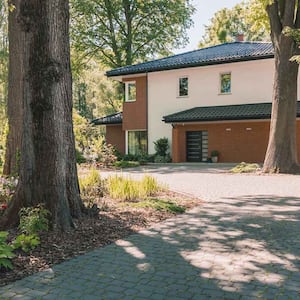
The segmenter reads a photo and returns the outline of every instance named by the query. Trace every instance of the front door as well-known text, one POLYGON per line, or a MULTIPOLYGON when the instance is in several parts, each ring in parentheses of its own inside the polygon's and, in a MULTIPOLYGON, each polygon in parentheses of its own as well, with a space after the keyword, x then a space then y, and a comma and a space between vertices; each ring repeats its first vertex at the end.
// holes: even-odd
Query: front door
POLYGON ((186 134, 186 151, 187 157, 186 157, 188 162, 201 162, 202 160, 202 131, 187 131, 186 134))

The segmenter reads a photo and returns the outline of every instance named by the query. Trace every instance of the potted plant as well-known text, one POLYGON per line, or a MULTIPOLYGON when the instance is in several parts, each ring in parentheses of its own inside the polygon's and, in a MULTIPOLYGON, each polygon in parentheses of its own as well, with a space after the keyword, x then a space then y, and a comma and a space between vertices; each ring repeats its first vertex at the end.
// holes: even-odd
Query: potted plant
POLYGON ((212 150, 211 153, 211 159, 213 163, 219 162, 218 161, 219 153, 220 152, 216 150, 212 150))

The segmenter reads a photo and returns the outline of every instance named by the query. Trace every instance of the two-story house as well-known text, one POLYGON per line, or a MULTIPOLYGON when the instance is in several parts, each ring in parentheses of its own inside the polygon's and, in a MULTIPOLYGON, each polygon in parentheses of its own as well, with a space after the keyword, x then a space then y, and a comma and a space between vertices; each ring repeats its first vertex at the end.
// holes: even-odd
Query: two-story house
MULTIPOLYGON (((122 153, 136 154, 142 152, 150 154, 154 153, 154 143, 158 138, 166 137, 170 140, 172 158, 173 162, 200 161, 206 161, 213 149, 220 152, 220 162, 262 162, 267 148, 270 122, 274 71, 274 51, 271 43, 257 42, 233 42, 219 45, 130 66, 115 69, 107 72, 107 76, 124 83, 125 87, 125 98, 122 112, 94 120, 95 124, 106 125, 106 136, 107 142, 113 144, 122 153)), ((300 120, 297 120, 298 152, 300 161, 300 120)), ((297 116, 300 117, 300 105, 299 102, 297 116)))

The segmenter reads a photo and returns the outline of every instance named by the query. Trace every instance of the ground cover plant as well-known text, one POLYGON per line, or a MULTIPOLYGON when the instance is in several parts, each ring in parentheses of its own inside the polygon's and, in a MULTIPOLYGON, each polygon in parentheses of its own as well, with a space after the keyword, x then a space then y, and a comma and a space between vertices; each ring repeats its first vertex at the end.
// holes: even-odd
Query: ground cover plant
POLYGON ((258 164, 254 163, 248 163, 242 162, 230 170, 231 173, 252 173, 256 172, 260 170, 260 166, 258 164))
POLYGON ((5 251, 4 264, 11 264, 12 270, 7 265, 0 268, 0 286, 24 277, 28 275, 48 268, 55 264, 113 242, 146 227, 183 212, 188 209, 200 204, 200 200, 170 191, 153 177, 146 175, 138 181, 129 177, 113 176, 107 179, 95 168, 80 169, 80 182, 81 196, 87 208, 95 208, 94 213, 79 220, 75 220, 75 229, 59 234, 54 231, 48 231, 48 225, 44 223, 47 213, 40 214, 38 208, 34 209, 35 213, 32 217, 32 210, 24 211, 21 226, 7 231, 7 233, 0 233, 0 253, 5 251), (123 185, 123 192, 120 187, 118 195, 111 186, 123 185), (133 192, 134 188, 139 190, 133 192))

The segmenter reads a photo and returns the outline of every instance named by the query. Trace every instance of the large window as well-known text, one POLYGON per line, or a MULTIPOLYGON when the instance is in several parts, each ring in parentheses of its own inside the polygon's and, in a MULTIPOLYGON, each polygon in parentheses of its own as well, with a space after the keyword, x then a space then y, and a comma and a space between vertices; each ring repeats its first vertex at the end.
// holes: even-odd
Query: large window
POLYGON ((180 77, 179 79, 178 96, 181 97, 187 97, 188 95, 188 77, 180 77))
POLYGON ((223 94, 230 94, 231 92, 231 73, 224 73, 220 75, 220 93, 223 94))
POLYGON ((125 101, 128 102, 136 101, 136 85, 135 81, 130 81, 132 82, 126 82, 125 85, 125 101))
POLYGON ((147 131, 128 131, 128 136, 127 134, 128 141, 127 139, 128 147, 128 154, 137 155, 142 154, 146 154, 147 152, 147 131))

